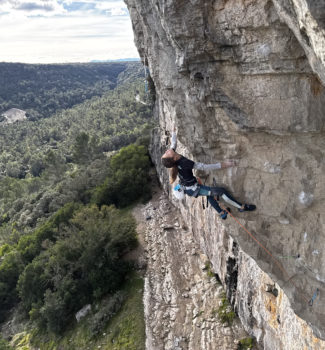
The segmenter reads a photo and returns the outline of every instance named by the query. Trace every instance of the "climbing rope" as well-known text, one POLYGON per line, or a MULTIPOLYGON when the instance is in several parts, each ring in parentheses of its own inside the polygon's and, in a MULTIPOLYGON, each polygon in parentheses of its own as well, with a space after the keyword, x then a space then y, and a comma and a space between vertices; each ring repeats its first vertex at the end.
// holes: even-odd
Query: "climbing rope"
POLYGON ((314 301, 319 293, 319 289, 318 288, 311 299, 308 299, 305 295, 300 292, 298 287, 292 280, 292 278, 287 272, 282 265, 262 243, 250 232, 241 224, 239 220, 238 220, 231 214, 229 210, 221 205, 219 202, 220 207, 228 213, 236 222, 240 227, 244 229, 247 234, 267 253, 276 264, 281 271, 282 271, 284 275, 288 277, 288 280, 292 285, 299 293, 308 304, 310 306, 312 306, 314 301))
MULTIPOLYGON (((240 223, 240 221, 235 218, 231 213, 229 208, 226 208, 222 205, 221 205, 219 201, 219 206, 228 214, 232 217, 241 228, 243 228, 246 233, 265 251, 271 258, 282 272, 288 278, 286 282, 290 282, 291 284, 308 304, 311 308, 316 298, 320 293, 320 290, 317 288, 313 295, 311 299, 309 299, 306 295, 301 292, 300 291, 298 287, 294 282, 288 273, 282 265, 264 245, 249 231, 245 228, 245 226, 240 223)), ((214 177, 213 180, 213 186, 216 186, 216 182, 214 177)), ((301 254, 297 254, 295 258, 299 258, 301 254)), ((199 183, 202 184, 202 182, 200 179, 199 183)), ((218 200, 217 198, 214 199, 218 200)), ((287 258, 291 258, 291 256, 290 257, 287 258)))

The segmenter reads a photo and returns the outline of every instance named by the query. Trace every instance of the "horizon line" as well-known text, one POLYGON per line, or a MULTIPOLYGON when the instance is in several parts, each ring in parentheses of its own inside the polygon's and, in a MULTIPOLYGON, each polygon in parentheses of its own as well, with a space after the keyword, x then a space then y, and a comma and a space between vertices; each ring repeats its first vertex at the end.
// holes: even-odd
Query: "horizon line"
POLYGON ((103 60, 97 60, 81 61, 61 62, 46 62, 48 63, 40 62, 33 62, 13 61, 0 61, 0 64, 6 63, 11 64, 19 64, 40 65, 46 65, 51 64, 55 65, 74 64, 80 64, 95 63, 99 63, 120 62, 133 62, 140 61, 141 63, 141 58, 137 57, 132 57, 128 58, 111 59, 103 60))

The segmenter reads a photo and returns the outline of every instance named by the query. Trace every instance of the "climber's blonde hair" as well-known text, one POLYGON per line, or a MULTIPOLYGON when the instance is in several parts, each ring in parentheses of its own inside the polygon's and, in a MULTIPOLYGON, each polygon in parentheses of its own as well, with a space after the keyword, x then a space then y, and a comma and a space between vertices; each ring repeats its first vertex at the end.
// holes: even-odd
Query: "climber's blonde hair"
POLYGON ((170 184, 173 184, 174 183, 176 179, 178 174, 178 170, 177 166, 173 166, 170 170, 169 175, 169 180, 170 184))

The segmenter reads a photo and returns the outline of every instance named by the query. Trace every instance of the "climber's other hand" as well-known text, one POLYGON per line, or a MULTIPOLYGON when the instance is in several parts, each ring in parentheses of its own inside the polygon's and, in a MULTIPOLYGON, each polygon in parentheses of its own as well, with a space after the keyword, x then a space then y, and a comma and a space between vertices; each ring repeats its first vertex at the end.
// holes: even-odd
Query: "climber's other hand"
POLYGON ((222 162, 222 168, 227 168, 236 166, 238 164, 236 160, 226 160, 222 162))

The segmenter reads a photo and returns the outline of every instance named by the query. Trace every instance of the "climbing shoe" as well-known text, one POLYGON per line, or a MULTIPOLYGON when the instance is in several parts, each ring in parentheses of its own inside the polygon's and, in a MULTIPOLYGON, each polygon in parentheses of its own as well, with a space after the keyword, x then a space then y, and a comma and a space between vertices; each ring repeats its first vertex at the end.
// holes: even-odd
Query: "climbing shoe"
POLYGON ((223 210, 219 213, 219 214, 222 219, 225 220, 227 219, 227 211, 223 210))
POLYGON ((244 207, 237 210, 240 212, 249 211, 253 211, 257 208, 256 207, 254 204, 244 204, 244 207))

